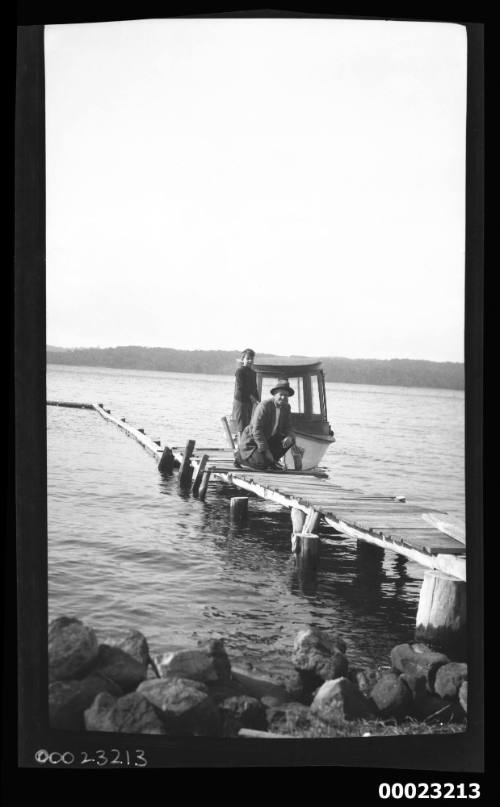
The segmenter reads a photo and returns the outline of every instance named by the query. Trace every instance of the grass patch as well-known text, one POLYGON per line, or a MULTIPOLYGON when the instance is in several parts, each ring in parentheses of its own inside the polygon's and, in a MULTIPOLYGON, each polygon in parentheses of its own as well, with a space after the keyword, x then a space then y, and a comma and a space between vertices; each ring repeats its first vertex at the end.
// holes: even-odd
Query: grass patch
POLYGON ((318 720, 311 728, 305 728, 283 731, 283 733, 297 737, 319 738, 350 737, 399 736, 433 734, 451 734, 462 733, 466 731, 466 723, 436 722, 432 724, 410 718, 400 723, 393 720, 355 720, 331 726, 318 720))

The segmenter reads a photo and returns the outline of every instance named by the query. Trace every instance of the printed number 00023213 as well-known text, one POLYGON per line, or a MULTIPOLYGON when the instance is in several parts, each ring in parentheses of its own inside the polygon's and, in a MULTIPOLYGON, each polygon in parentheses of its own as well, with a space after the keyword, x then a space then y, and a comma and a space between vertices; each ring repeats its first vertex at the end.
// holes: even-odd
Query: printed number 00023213
POLYGON ((447 799, 475 799, 480 798, 480 785, 474 782, 470 783, 440 783, 436 782, 430 783, 407 783, 403 784, 398 782, 390 783, 384 782, 379 785, 378 794, 380 799, 438 799, 442 798, 447 799))

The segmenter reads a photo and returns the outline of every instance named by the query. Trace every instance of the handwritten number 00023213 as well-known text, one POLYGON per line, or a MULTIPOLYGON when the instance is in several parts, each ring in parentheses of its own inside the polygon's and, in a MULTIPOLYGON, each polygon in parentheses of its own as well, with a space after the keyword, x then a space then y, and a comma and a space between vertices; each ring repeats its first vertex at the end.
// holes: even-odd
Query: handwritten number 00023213
POLYGON ((137 767, 144 767, 148 765, 144 749, 124 750, 112 748, 107 751, 101 749, 91 752, 82 751, 75 754, 70 751, 61 752, 57 751, 50 752, 44 749, 39 749, 35 754, 35 761, 40 764, 65 765, 80 765, 93 764, 99 767, 110 765, 137 767))

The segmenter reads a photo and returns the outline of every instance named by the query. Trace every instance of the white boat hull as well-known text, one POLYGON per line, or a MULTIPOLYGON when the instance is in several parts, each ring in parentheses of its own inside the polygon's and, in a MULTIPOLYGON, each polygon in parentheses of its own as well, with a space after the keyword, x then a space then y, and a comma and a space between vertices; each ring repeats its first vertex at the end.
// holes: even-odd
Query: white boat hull
MULTIPOLYGON (((311 470, 319 465, 326 453, 329 447, 335 440, 334 436, 318 435, 310 435, 295 431, 296 437, 296 446, 303 451, 302 458, 302 470, 311 470)), ((285 467, 289 469, 295 469, 295 460, 292 447, 285 455, 284 458, 285 467)))

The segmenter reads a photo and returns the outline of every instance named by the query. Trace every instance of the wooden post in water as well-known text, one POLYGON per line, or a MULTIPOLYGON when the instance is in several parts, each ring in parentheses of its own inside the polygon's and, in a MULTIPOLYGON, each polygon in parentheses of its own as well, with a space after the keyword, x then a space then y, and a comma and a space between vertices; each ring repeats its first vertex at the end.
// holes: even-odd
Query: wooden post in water
POLYGON ((182 486, 188 486, 191 480, 192 473, 191 458, 195 445, 195 440, 188 440, 184 451, 183 458, 179 471, 179 484, 182 486))
POLYGON ((172 450, 166 445, 163 451, 162 456, 159 461, 158 466, 159 471, 163 473, 172 473, 174 466, 174 456, 172 450))
POLYGON ((292 529, 292 533, 301 533, 306 518, 306 514, 302 510, 298 508, 292 507, 290 513, 291 511, 292 529))
POLYGON ((443 648, 450 647, 465 648, 466 610, 466 582, 452 577, 436 570, 425 570, 420 595, 416 621, 415 639, 443 648))
POLYGON ((313 508, 312 507, 306 517, 305 521, 302 528, 302 532, 307 533, 313 534, 318 525, 321 515, 322 514, 313 508))
POLYGON ((212 469, 213 466, 208 467, 210 468, 204 470, 203 474, 203 478, 200 486, 198 495, 199 499, 204 500, 205 498, 212 469))
POLYGON ((203 454, 198 465, 193 481, 192 491, 194 495, 198 495, 200 487, 204 477, 204 472, 206 464, 209 458, 209 454, 203 454))
POLYGON ((303 570, 314 571, 318 566, 320 547, 320 540, 318 535, 310 533, 303 532, 294 535, 295 543, 295 550, 303 570))
POLYGON ((248 497, 232 497, 230 501, 230 516, 232 521, 242 521, 248 517, 248 497))

